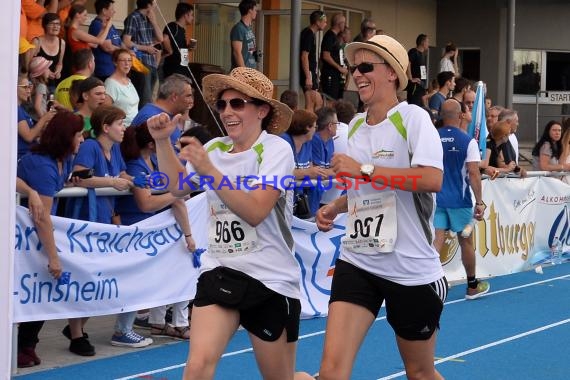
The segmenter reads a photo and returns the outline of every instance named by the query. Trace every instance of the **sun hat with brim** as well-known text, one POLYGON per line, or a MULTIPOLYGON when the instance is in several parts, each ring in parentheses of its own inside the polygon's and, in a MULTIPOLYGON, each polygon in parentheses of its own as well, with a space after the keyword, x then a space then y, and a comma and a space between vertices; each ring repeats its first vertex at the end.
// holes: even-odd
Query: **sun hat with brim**
POLYGON ((370 40, 362 42, 353 42, 348 44, 345 48, 345 55, 347 58, 350 65, 354 65, 355 51, 362 49, 370 50, 381 57, 393 68, 399 79, 399 85, 398 90, 401 91, 407 87, 408 78, 406 73, 409 62, 408 54, 402 45, 398 41, 391 37, 386 35, 375 35, 370 40))
POLYGON ((29 65, 29 69, 30 77, 35 78, 40 76, 44 74, 49 68, 52 62, 51 60, 47 60, 46 58, 38 56, 32 58, 29 65))
POLYGON ((258 99, 270 105, 272 111, 267 129, 268 132, 274 134, 280 134, 286 131, 289 127, 293 112, 288 106, 272 98, 273 94, 273 83, 263 74, 255 69, 243 67, 237 67, 231 71, 228 75, 220 74, 211 74, 204 77, 202 81, 202 85, 205 102, 213 108, 223 91, 232 89, 242 93, 254 99, 258 99))

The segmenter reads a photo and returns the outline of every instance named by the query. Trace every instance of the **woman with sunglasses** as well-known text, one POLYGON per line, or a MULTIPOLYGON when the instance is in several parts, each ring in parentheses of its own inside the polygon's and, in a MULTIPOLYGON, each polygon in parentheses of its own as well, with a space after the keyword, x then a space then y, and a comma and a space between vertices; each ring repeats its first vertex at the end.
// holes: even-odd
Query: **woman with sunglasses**
POLYGON ((278 136, 286 130, 290 123, 292 111, 284 104, 272 99, 273 85, 269 79, 253 68, 237 67, 229 75, 211 74, 203 78, 204 100, 218 111, 228 136, 214 139, 203 146, 194 138, 183 138, 188 144, 181 151, 179 157, 187 161, 186 169, 182 166, 169 141, 168 137, 180 119, 180 114, 171 121, 166 114, 154 116, 147 123, 156 143, 159 165, 171 180, 168 188, 174 195, 181 196, 191 192, 190 183, 178 181, 192 173, 209 180, 206 192, 210 213, 208 235, 208 251, 201 256, 201 265, 192 315, 189 356, 184 373, 184 379, 210 379, 214 377, 216 366, 225 348, 240 324, 248 331, 261 375, 265 379, 293 379, 299 326, 300 306, 299 268, 293 254, 293 242, 291 232, 292 204, 292 176, 294 161, 290 146, 278 136), (249 176, 252 181, 245 183, 237 177, 249 176))
POLYGON ((342 249, 333 274, 323 356, 320 371, 320 379, 350 378, 355 358, 367 332, 374 322, 384 301, 386 305, 387 320, 395 332, 397 343, 408 378, 440 379, 434 367, 436 333, 448 286, 437 253, 432 244, 433 216, 436 202, 432 193, 440 190, 443 176, 443 154, 440 139, 427 113, 417 106, 398 102, 397 91, 403 91, 407 84, 408 54, 400 43, 387 35, 375 35, 369 41, 349 43, 345 50, 362 101, 368 109, 350 122, 347 153, 334 155, 331 163, 335 174, 341 173, 350 184, 347 194, 319 209, 316 219, 318 228, 323 231, 331 230, 338 213, 347 213, 346 234, 341 240, 342 249))

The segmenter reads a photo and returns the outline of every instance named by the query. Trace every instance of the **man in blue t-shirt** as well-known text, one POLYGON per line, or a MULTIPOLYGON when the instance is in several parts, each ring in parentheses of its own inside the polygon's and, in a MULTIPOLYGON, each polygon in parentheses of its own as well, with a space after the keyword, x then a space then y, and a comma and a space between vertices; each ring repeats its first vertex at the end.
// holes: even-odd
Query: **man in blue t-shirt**
POLYGON ((449 96, 455 87, 455 77, 453 73, 449 71, 440 72, 437 76, 437 81, 439 86, 439 90, 429 99, 429 110, 439 115, 442 105, 449 96))
MULTIPOLYGON (((175 73, 166 78, 160 85, 157 98, 154 103, 148 103, 143 106, 131 122, 131 126, 137 126, 141 124, 152 116, 157 115, 163 112, 167 113, 171 118, 178 114, 182 114, 183 116, 187 116, 189 110, 194 106, 194 97, 190 79, 188 77, 175 73)), ((177 152, 176 144, 182 132, 181 128, 176 128, 171 135, 171 141, 177 152)))
POLYGON ((252 26, 257 14, 257 0, 242 0, 238 6, 241 16, 240 21, 234 25, 230 32, 231 50, 231 68, 240 67, 247 67, 257 69, 257 64, 258 54, 255 37, 252 26))
MULTIPOLYGON (((331 168, 331 160, 334 153, 334 144, 333 139, 336 135, 339 122, 337 116, 335 109, 328 107, 323 107, 316 112, 317 116, 317 129, 311 141, 312 159, 313 165, 324 169, 328 176, 333 177, 334 173, 331 168)), ((308 193, 311 211, 314 215, 320 206, 324 189, 317 186, 310 189, 308 193)))
POLYGON ((479 169, 480 156, 477 142, 459 128, 461 117, 461 105, 454 99, 448 99, 443 103, 440 114, 444 126, 438 129, 443 148, 443 154, 444 174, 442 187, 436 198, 436 208, 434 220, 435 233, 434 246, 440 253, 443 247, 446 231, 456 232, 461 250, 461 256, 467 277, 466 299, 476 299, 489 291, 490 287, 488 282, 476 279, 476 261, 473 240, 471 233, 473 229, 473 219, 482 220, 485 208, 482 198, 481 179, 479 169), (475 197, 475 208, 474 211, 471 197, 471 188, 475 197))

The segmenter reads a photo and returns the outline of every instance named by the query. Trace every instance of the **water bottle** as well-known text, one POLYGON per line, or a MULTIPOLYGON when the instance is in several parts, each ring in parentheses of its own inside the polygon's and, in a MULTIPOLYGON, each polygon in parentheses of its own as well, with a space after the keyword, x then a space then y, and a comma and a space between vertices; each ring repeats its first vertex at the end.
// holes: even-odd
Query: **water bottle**
POLYGON ((55 101, 55 97, 53 93, 50 93, 46 106, 46 110, 47 112, 51 111, 51 110, 54 105, 55 101))
POLYGON ((551 261, 553 265, 561 264, 562 262, 562 243, 558 237, 554 237, 554 238, 551 245, 551 261))

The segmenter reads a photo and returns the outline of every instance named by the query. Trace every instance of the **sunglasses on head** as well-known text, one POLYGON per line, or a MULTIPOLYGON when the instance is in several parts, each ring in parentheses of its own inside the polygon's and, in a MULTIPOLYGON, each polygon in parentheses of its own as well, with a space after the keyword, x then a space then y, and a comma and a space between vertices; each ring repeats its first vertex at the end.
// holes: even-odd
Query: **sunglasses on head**
POLYGON ((361 63, 353 66, 349 66, 349 70, 352 75, 355 72, 357 68, 358 70, 361 74, 365 74, 373 71, 374 69, 374 65, 377 64, 388 64, 385 62, 363 62, 361 63))
POLYGON ((250 103, 256 105, 260 105, 261 103, 260 101, 255 99, 251 100, 247 100, 239 98, 233 98, 228 100, 220 99, 216 100, 215 104, 215 108, 218 113, 222 113, 226 108, 229 102, 229 104, 233 110, 238 111, 242 111, 247 103, 250 103))

